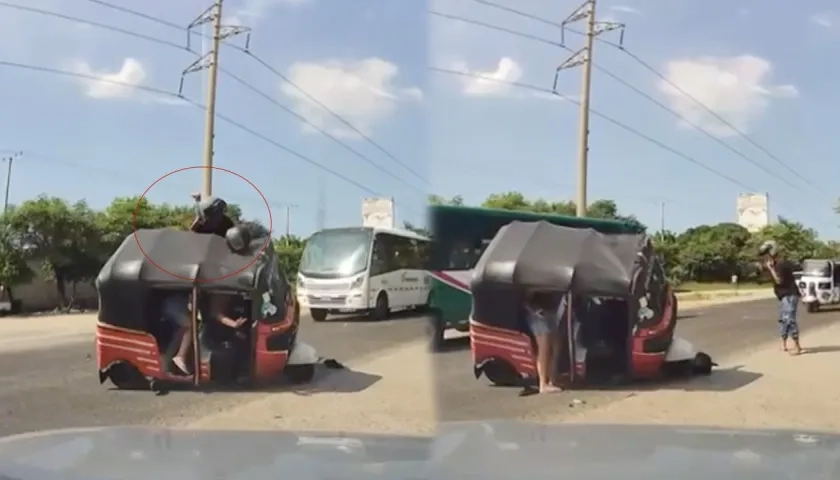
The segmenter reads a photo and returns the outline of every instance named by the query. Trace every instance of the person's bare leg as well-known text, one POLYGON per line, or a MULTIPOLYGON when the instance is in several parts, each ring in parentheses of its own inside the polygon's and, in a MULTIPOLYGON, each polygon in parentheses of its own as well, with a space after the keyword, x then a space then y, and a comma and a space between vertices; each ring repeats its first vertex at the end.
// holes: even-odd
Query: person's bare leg
POLYGON ((559 332, 553 332, 550 336, 550 347, 551 345, 549 363, 550 368, 549 373, 549 383, 556 388, 561 388, 560 381, 560 373, 558 369, 558 365, 559 355, 562 350, 561 347, 561 336, 559 332))
POLYGON ((173 363, 184 373, 189 373, 187 365, 187 355, 189 354, 192 341, 191 328, 189 326, 181 328, 179 331, 180 339, 179 347, 176 353, 173 357, 173 363))

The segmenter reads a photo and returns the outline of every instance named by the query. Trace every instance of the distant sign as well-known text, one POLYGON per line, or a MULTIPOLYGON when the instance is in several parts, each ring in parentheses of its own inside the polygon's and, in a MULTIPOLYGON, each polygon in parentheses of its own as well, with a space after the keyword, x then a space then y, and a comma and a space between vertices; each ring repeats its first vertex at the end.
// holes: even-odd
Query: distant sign
POLYGON ((740 194, 737 200, 737 223, 745 228, 752 233, 757 232, 770 224, 769 205, 769 199, 767 194, 740 194))
POLYGON ((395 228, 394 202, 392 198, 368 198, 363 200, 362 207, 362 216, 363 226, 370 227, 395 228))

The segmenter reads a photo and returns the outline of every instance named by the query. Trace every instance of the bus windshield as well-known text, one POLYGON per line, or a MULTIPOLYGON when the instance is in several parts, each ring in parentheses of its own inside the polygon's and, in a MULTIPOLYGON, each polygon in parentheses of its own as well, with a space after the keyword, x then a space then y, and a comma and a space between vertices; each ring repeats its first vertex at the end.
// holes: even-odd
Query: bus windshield
POLYGON ((302 275, 317 278, 337 278, 351 276, 365 271, 367 267, 372 234, 369 230, 357 229, 337 229, 335 230, 324 230, 313 234, 307 242, 301 260, 300 271, 302 275))

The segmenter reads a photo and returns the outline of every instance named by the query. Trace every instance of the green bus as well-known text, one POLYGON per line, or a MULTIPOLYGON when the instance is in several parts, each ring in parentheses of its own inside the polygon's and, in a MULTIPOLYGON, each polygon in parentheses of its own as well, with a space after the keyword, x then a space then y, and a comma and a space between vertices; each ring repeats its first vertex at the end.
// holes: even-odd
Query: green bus
POLYGON ((443 205, 429 206, 429 224, 432 234, 429 271, 430 289, 428 304, 431 312, 430 321, 431 347, 438 351, 443 344, 444 332, 449 329, 465 332, 469 330, 469 317, 471 309, 470 281, 472 270, 486 247, 502 227, 513 221, 545 221, 557 225, 576 228, 591 228, 603 233, 642 233, 646 229, 638 223, 527 212, 471 207, 443 205))

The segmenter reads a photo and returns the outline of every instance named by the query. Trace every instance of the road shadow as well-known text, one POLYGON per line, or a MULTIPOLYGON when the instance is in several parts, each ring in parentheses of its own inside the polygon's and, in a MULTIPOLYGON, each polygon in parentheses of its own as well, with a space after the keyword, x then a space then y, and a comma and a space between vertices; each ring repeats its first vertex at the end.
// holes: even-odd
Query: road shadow
POLYGON ((339 370, 330 370, 320 378, 317 377, 313 382, 309 384, 290 387, 288 391, 294 394, 302 396, 310 396, 322 393, 356 393, 364 391, 380 381, 383 377, 379 375, 348 369, 339 370))
POLYGON ((445 340, 436 353, 446 353, 457 352, 470 349, 470 336, 464 336, 460 337, 448 339, 445 340))
POLYGON ((689 313, 685 313, 679 314, 677 316, 677 320, 681 320, 694 318, 700 316, 702 312, 687 312, 689 313))
POLYGON ((809 347, 805 347, 804 350, 801 354, 802 355, 825 353, 840 352, 840 346, 835 345, 833 346, 825 346, 809 347))
MULTIPOLYGON (((741 370, 743 366, 738 366, 714 370, 710 376, 696 376, 685 378, 672 378, 611 384, 592 384, 567 390, 595 391, 625 393, 631 396, 638 393, 662 390, 677 390, 691 392, 729 392, 737 390, 746 386, 761 378, 763 374, 741 370)), ((527 397, 537 393, 532 386, 522 389, 518 396, 527 397)))
POLYGON ((330 367, 321 364, 317 366, 314 377, 311 382, 304 384, 292 384, 281 377, 278 381, 252 386, 239 384, 227 385, 211 385, 196 387, 190 384, 175 382, 157 384, 156 389, 122 390, 111 385, 107 390, 123 394, 153 394, 157 396, 167 396, 173 394, 193 393, 198 394, 208 394, 233 393, 245 395, 263 395, 267 393, 289 393, 307 396, 322 393, 351 393, 360 392, 370 387, 383 378, 379 375, 369 374, 364 372, 353 370, 336 362, 336 366, 330 367))
POLYGON ((424 312, 413 309, 408 310, 404 310, 391 313, 386 320, 375 320, 370 315, 363 313, 342 313, 330 314, 325 321, 316 323, 322 324, 337 323, 381 323, 395 321, 402 321, 414 319, 425 314, 424 312))

